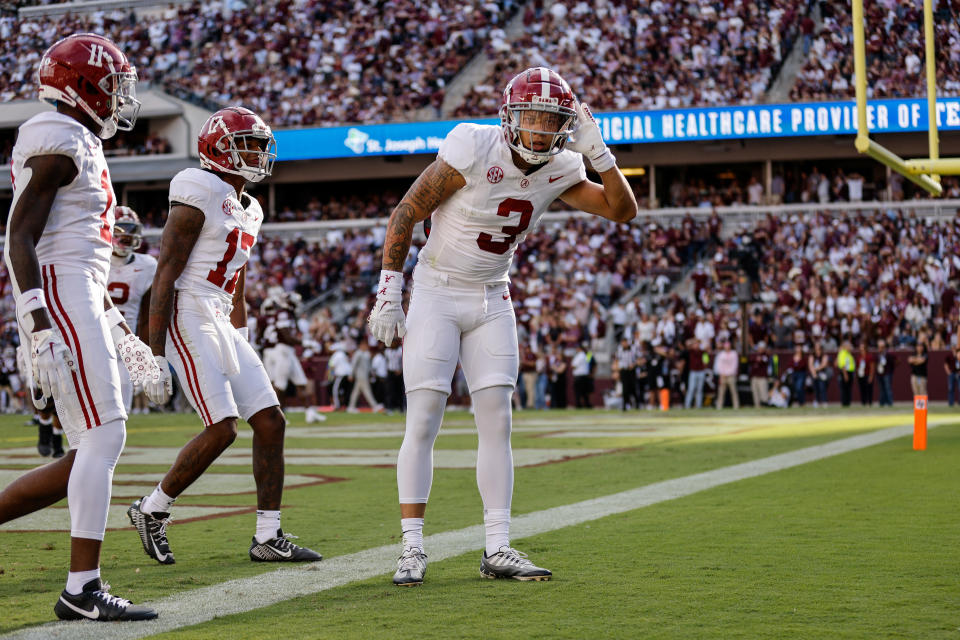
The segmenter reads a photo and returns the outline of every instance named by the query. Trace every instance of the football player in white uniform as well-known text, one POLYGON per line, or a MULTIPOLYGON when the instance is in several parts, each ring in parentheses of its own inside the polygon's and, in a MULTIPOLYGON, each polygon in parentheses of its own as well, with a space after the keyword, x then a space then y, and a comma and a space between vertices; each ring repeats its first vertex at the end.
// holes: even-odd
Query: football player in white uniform
MULTIPOLYGON (((150 345, 162 370, 167 371, 168 354, 181 385, 204 424, 204 430, 183 447, 169 471, 151 494, 134 502, 127 513, 140 536, 146 554, 165 565, 175 562, 165 533, 172 504, 236 438, 238 417, 247 421, 253 429, 253 471, 257 488, 257 523, 249 554, 252 561, 320 561, 320 554, 291 543, 280 527, 280 508, 284 477, 283 445, 286 421, 262 363, 248 341, 244 293, 245 267, 264 218, 258 201, 244 191, 247 182, 258 182, 271 174, 277 148, 271 130, 258 115, 243 107, 228 107, 213 114, 201 128, 198 142, 202 168, 188 168, 177 174, 170 183, 170 212, 162 235, 157 270, 152 288, 149 315, 150 345)), ((160 389, 145 386, 148 396, 169 394, 169 373, 160 389)))
POLYGON ((297 393, 296 400, 297 406, 306 406, 306 392, 308 381, 295 348, 300 342, 297 333, 295 311, 301 300, 300 294, 284 292, 279 295, 266 301, 263 317, 266 323, 263 333, 263 360, 264 366, 282 404, 289 383, 293 383, 297 393))
POLYGON ((79 33, 56 42, 43 54, 38 71, 39 97, 57 107, 28 119, 20 128, 12 158, 13 196, 4 255, 13 286, 22 344, 29 347, 28 393, 39 408, 52 397, 71 448, 67 456, 18 478, 0 494, 0 523, 19 517, 67 497, 71 519, 71 561, 66 586, 53 610, 64 620, 142 620, 156 618, 156 612, 110 594, 100 578, 100 553, 110 501, 113 472, 124 445, 126 419, 115 360, 120 352, 134 380, 141 383, 145 375, 160 377, 149 349, 132 334, 106 293, 116 201, 101 141, 132 127, 140 105, 133 96, 137 75, 121 50, 104 36, 79 33))
MULTIPOLYGON (((116 208, 116 218, 113 235, 113 249, 107 290, 113 303, 120 312, 126 322, 140 338, 146 337, 147 313, 149 306, 150 290, 156 269, 157 262, 155 258, 149 255, 135 252, 142 244, 142 225, 136 212, 129 207, 120 206, 116 208)), ((140 391, 131 384, 129 375, 122 362, 118 362, 124 406, 129 414, 134 400, 134 393, 140 391)), ((144 398, 138 394, 136 399, 138 403, 144 398)), ((133 410, 139 412, 140 406, 133 410)), ((142 404, 145 413, 147 408, 142 404)))
POLYGON ((572 207, 618 222, 631 221, 638 206, 587 105, 579 105, 564 79, 543 67, 526 70, 511 80, 503 93, 500 126, 458 124, 442 143, 436 160, 420 175, 390 216, 384 244, 382 269, 377 297, 367 323, 372 334, 389 345, 403 336, 403 374, 407 397, 406 432, 396 465, 404 546, 393 582, 398 585, 421 585, 427 564, 423 546, 423 519, 432 481, 432 453, 458 357, 470 390, 478 433, 477 482, 483 502, 486 542, 479 569, 482 577, 547 580, 552 572, 536 566, 510 545, 509 530, 513 480, 511 445, 511 398, 518 375, 519 357, 515 316, 507 284, 511 260, 517 245, 537 223, 543 211, 558 197, 572 207), (432 230, 415 267, 408 318, 401 308, 403 269, 415 223, 432 215, 432 230), (602 186, 586 179, 583 157, 588 158, 602 180, 602 186))

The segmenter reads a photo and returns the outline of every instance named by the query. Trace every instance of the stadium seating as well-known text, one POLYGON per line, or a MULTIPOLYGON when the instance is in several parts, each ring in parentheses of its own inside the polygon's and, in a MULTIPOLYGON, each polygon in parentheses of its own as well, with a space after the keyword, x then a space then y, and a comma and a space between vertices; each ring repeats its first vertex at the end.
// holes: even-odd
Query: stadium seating
POLYGON ((567 79, 576 94, 595 109, 658 108, 756 103, 765 93, 796 37, 798 17, 808 10, 808 3, 797 0, 774 0, 762 3, 693 3, 665 0, 648 3, 585 2, 581 0, 560 0, 538 15, 532 2, 527 5, 524 34, 515 40, 491 39, 484 48, 492 66, 489 75, 467 94, 455 112, 455 116, 496 115, 500 104, 499 91, 517 71, 540 64, 551 66, 567 79))
POLYGON ((334 2, 273 0, 252 5, 248 11, 223 13, 218 4, 194 4, 157 10, 140 16, 118 10, 81 15, 45 16, 23 20, 4 18, 0 23, 0 102, 36 96, 32 77, 42 51, 60 35, 78 31, 98 31, 121 43, 144 81, 160 85, 168 92, 212 109, 240 102, 258 111, 274 127, 407 119, 418 109, 440 104, 445 83, 475 54, 492 28, 504 22, 516 9, 515 2, 470 2, 406 0, 385 5, 371 0, 334 2))
MULTIPOLYGON (((864 4, 867 23, 866 57, 869 95, 875 98, 914 97, 926 95, 922 3, 907 3, 885 0, 864 4)), ((851 15, 849 2, 842 0, 822 2, 822 26, 811 42, 807 59, 790 94, 791 100, 804 101, 853 98, 854 94, 851 15)), ((942 3, 934 20, 936 37, 938 96, 956 96, 960 91, 960 36, 956 33, 954 12, 947 3, 942 3)))

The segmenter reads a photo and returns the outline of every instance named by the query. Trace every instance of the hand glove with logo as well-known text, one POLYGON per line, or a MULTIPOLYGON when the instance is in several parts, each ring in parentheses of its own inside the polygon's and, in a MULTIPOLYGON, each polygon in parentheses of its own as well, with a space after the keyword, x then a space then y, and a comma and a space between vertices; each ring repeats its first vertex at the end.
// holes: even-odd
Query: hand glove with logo
POLYGON ((592 166, 597 172, 602 173, 616 166, 616 159, 605 144, 599 127, 588 105, 577 102, 577 109, 578 121, 577 126, 566 144, 566 148, 582 154, 589 160, 592 166))
POLYGON ((116 343, 116 347, 119 358, 129 373, 131 382, 134 387, 142 387, 148 379, 160 379, 161 373, 150 348, 135 335, 131 333, 125 334, 116 343))
POLYGON ((378 289, 377 298, 371 311, 367 321, 369 333, 389 347, 393 345, 394 339, 398 337, 402 339, 406 332, 405 323, 405 316, 401 305, 402 295, 402 273, 382 269, 378 289))
POLYGON ((164 356, 154 356, 155 370, 143 380, 143 389, 149 400, 154 403, 161 406, 167 403, 172 393, 172 378, 167 360, 164 356))
MULTIPOLYGON (((55 390, 58 394, 68 389, 68 381, 72 372, 76 370, 75 360, 72 353, 57 333, 52 329, 43 329, 31 333, 31 351, 32 373, 35 388, 40 388, 43 398, 53 397, 55 390)), ((35 405, 38 399, 34 398, 35 405)))

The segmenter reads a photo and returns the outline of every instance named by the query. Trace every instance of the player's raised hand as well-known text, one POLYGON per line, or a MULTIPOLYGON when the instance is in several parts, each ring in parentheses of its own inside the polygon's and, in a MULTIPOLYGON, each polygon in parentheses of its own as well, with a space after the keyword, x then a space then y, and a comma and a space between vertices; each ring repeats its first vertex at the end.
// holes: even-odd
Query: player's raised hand
POLYGON ((599 127, 588 105, 578 101, 576 105, 577 115, 577 125, 566 144, 566 148, 580 153, 589 160, 594 169, 601 173, 616 166, 616 159, 605 144, 599 127))
POLYGON ((406 332, 405 323, 405 316, 401 305, 402 297, 402 284, 403 274, 395 271, 382 270, 378 287, 377 298, 369 315, 367 321, 369 333, 389 347, 393 345, 394 340, 398 338, 402 339, 406 332))

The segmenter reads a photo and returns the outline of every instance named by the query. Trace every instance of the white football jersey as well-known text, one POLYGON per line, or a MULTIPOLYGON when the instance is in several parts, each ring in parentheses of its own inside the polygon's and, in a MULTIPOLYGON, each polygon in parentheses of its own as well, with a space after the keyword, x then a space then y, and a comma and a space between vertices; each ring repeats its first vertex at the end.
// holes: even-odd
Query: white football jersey
POLYGON ((127 257, 111 256, 111 267, 108 278, 107 291, 113 303, 123 316, 131 330, 136 331, 141 302, 145 293, 151 288, 157 265, 156 259, 150 255, 137 253, 133 253, 127 257))
POLYGON ((432 214, 430 235, 418 259, 438 270, 471 282, 486 283, 506 281, 516 247, 536 225, 548 206, 570 187, 586 179, 585 168, 580 154, 565 149, 540 168, 527 175, 515 166, 500 126, 460 123, 449 133, 439 148, 438 157, 462 174, 467 183, 432 214))
POLYGON ((58 189, 42 235, 36 246, 36 254, 41 265, 54 264, 59 273, 91 273, 100 284, 105 285, 109 272, 116 199, 100 139, 74 118, 55 112, 44 112, 32 117, 20 126, 17 140, 12 153, 13 209, 21 192, 16 189, 26 177, 23 166, 30 157, 44 155, 65 155, 73 160, 79 173, 71 183, 58 189))
POLYGON ((177 174, 170 183, 169 204, 184 204, 198 209, 206 216, 201 232, 186 264, 175 284, 176 289, 202 295, 214 295, 228 304, 232 299, 239 272, 249 258, 263 220, 263 212, 257 200, 245 192, 239 200, 235 189, 212 172, 189 167, 177 174))

